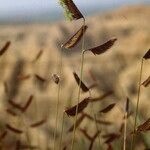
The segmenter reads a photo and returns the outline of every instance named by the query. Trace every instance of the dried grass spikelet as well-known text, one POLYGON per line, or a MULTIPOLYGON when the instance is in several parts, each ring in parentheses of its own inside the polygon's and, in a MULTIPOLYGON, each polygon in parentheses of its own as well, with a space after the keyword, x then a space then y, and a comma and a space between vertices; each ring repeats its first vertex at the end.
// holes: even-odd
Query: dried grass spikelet
POLYGON ((113 150, 113 148, 111 144, 109 143, 108 142, 107 147, 108 145, 107 150, 113 150))
POLYGON ((12 110, 8 108, 7 110, 6 108, 6 112, 12 116, 17 116, 17 114, 12 110))
POLYGON ((44 51, 42 50, 40 50, 37 54, 35 58, 34 58, 32 62, 34 63, 35 62, 40 59, 40 58, 42 55, 44 51))
POLYGON ((35 78, 39 81, 44 83, 46 80, 46 79, 37 74, 35 74, 35 78))
POLYGON ((0 142, 7 136, 8 132, 7 131, 3 131, 0 136, 0 142))
POLYGON ((87 106, 89 102, 89 98, 86 98, 79 103, 79 104, 72 107, 66 110, 65 111, 68 116, 75 116, 76 114, 76 110, 78 105, 78 109, 77 114, 78 114, 84 110, 87 106))
POLYGON ((107 113, 113 109, 116 104, 117 103, 114 103, 107 106, 107 107, 99 111, 101 113, 107 113))
POLYGON ((46 124, 47 119, 43 119, 39 121, 30 125, 30 127, 35 128, 40 126, 44 124, 45 122, 46 124))
POLYGON ((86 129, 79 128, 79 131, 90 141, 92 141, 92 137, 88 134, 86 129))
POLYGON ((88 27, 85 25, 83 25, 69 40, 65 43, 60 46, 63 48, 68 49, 72 48, 79 43, 79 42, 83 36, 86 31, 88 27))
POLYGON ((21 105, 16 103, 16 102, 13 101, 15 100, 8 100, 8 103, 13 107, 22 111, 22 109, 21 105))
POLYGON ((103 44, 99 46, 85 50, 86 51, 90 51, 95 55, 99 55, 103 53, 104 53, 113 46, 117 39, 118 38, 113 38, 109 40, 103 44))
POLYGON ((2 56, 6 51, 9 47, 11 43, 10 41, 7 41, 5 45, 1 48, 0 52, 0 56, 2 56))
POLYGON ((33 146, 29 145, 21 144, 21 141, 17 140, 16 145, 16 150, 27 149, 31 149, 29 150, 34 149, 38 149, 38 147, 37 146, 33 146))
POLYGON ((106 121, 102 120, 94 119, 93 117, 88 114, 83 112, 84 116, 88 119, 92 121, 96 121, 96 123, 106 125, 112 125, 112 122, 108 121, 104 120, 106 121))
POLYGON ((143 57, 145 59, 150 59, 150 48, 143 57))
POLYGON ((56 74, 52 74, 52 79, 57 85, 60 81, 60 77, 56 74))
POLYGON ((32 102, 33 100, 33 95, 30 95, 30 96, 25 105, 23 106, 22 106, 19 104, 18 104, 12 100, 9 100, 8 103, 13 107, 20 110, 21 112, 25 112, 28 108, 32 102))
POLYGON ((104 135, 101 137, 106 138, 105 142, 106 144, 111 143, 115 140, 121 137, 121 134, 119 133, 111 133, 104 135))
POLYGON ((8 130, 16 134, 22 134, 23 132, 23 131, 17 128, 15 128, 8 124, 6 124, 6 126, 7 130, 8 130))
POLYGON ((24 106, 23 108, 22 106, 22 111, 25 112, 29 107, 33 100, 34 96, 32 95, 31 94, 25 105, 24 106))
POLYGON ((125 111, 127 112, 128 115, 129 109, 129 100, 130 102, 129 98, 127 98, 126 103, 125 111))
POLYGON ((97 131, 93 137, 92 138, 89 148, 89 150, 92 150, 93 146, 94 143, 100 132, 101 131, 97 131))
POLYGON ((150 84, 150 76, 141 84, 145 87, 148 87, 150 84))
POLYGON ((65 16, 69 21, 76 20, 80 19, 81 18, 85 19, 84 18, 82 14, 72 0, 59 0, 60 5, 63 7, 65 16))
MULTIPOLYGON (((77 120, 76 122, 76 126, 75 127, 78 128, 82 122, 84 120, 85 116, 83 113, 77 120)), ((68 129, 68 132, 72 132, 74 128, 74 124, 68 129)))
POLYGON ((64 146, 62 150, 67 150, 67 146, 64 146))
POLYGON ((27 75, 19 75, 18 74, 17 79, 23 81, 29 79, 31 77, 28 73, 27 75))
POLYGON ((145 122, 137 127, 137 132, 143 132, 150 131, 150 118, 148 118, 145 122))
POLYGON ((74 77, 78 85, 79 86, 80 86, 83 92, 85 92, 89 91, 89 89, 80 79, 78 75, 74 72, 73 73, 74 77), (80 84, 81 81, 81 86, 80 84))

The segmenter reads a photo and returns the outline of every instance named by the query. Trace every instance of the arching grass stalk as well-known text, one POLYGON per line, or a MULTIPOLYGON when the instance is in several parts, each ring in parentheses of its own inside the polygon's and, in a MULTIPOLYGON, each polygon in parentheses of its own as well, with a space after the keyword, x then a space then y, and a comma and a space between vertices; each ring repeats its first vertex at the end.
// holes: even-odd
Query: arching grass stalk
POLYGON ((127 112, 125 112, 124 121, 124 135, 123 146, 123 150, 126 150, 126 144, 127 130, 127 112))
POLYGON ((62 140, 64 128, 64 123, 65 113, 63 111, 62 122, 61 132, 59 145, 59 150, 61 150, 62 140))
MULTIPOLYGON (((58 84, 57 98, 56 111, 55 127, 54 134, 54 142, 53 149, 55 150, 56 148, 56 135, 58 123, 59 108, 60 99, 61 87, 61 79, 60 80, 58 84)), ((59 74, 60 78, 62 78, 62 50, 61 48, 60 57, 60 61, 59 64, 60 62, 58 69, 59 67, 59 74)))
POLYGON ((138 89, 137 101, 136 108, 135 117, 134 124, 134 128, 132 137, 131 146, 131 150, 135 149, 134 148, 134 144, 136 136, 136 131, 137 121, 139 106, 140 99, 141 89, 141 82, 142 78, 143 66, 144 59, 142 57, 140 72, 139 82, 138 89))
MULTIPOLYGON (((73 150, 74 146, 75 139, 76 125, 77 118, 78 106, 80 98, 81 90, 80 86, 81 88, 81 83, 83 75, 84 60, 84 54, 85 40, 85 34, 83 34, 82 46, 81 61, 80 76, 80 81, 79 85, 78 94, 77 101, 76 114, 74 118, 74 126, 72 140, 71 146, 71 150, 73 150)), ((83 24, 85 27, 85 20, 83 17, 83 24)))

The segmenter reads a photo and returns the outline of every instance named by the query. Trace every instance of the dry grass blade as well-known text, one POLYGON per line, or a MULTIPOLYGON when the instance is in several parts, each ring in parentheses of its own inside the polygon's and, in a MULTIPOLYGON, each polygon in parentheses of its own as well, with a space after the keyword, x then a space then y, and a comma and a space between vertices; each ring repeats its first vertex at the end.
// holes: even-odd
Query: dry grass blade
POLYGON ((150 84, 150 76, 141 84, 145 87, 148 87, 150 84))
POLYGON ((111 133, 109 134, 103 135, 103 138, 106 138, 105 144, 106 142, 107 144, 112 142, 117 139, 120 138, 121 135, 117 133, 111 133))
POLYGON ((86 31, 88 27, 85 25, 84 25, 69 39, 64 45, 63 43, 61 47, 68 49, 72 48, 79 43, 79 42, 83 36, 86 31))
POLYGON ((79 84, 83 92, 85 92, 89 91, 89 89, 80 79, 78 75, 74 72, 73 73, 74 77, 79 87, 79 84), (80 84, 81 81, 81 86, 80 84))
POLYGON ((127 113, 128 116, 129 108, 129 99, 128 97, 126 101, 126 105, 125 109, 127 113))
MULTIPOLYGON (((78 109, 77 114, 83 111, 87 106, 89 102, 89 98, 85 98, 85 99, 81 101, 78 105, 78 109)), ((68 116, 75 116, 76 115, 76 111, 77 105, 74 106, 66 110, 65 111, 68 116)))
POLYGON ((107 106, 107 107, 99 111, 101 113, 107 113, 113 109, 116 104, 117 103, 114 103, 107 106))
POLYGON ((90 141, 92 141, 92 137, 87 133, 86 129, 84 129, 80 128, 79 131, 80 129, 80 133, 81 131, 83 135, 90 141))
POLYGON ((38 127, 44 124, 45 122, 46 124, 47 119, 42 119, 44 120, 41 120, 37 122, 30 125, 30 127, 34 128, 37 127, 38 127))
POLYGON ((111 144, 107 144, 108 147, 107 150, 113 150, 113 148, 111 144))
POLYGON ((113 38, 109 40, 103 44, 99 46, 86 50, 84 51, 90 51, 95 55, 99 55, 105 52, 113 46, 117 39, 115 38, 113 38))
POLYGON ((31 149, 29 150, 34 149, 40 149, 36 146, 35 146, 20 144, 22 143, 18 140, 16 143, 16 150, 27 149, 31 149))
POLYGON ((63 150, 67 150, 67 146, 65 146, 64 145, 63 150))
POLYGON ((28 75, 19 75, 18 74, 17 79, 23 81, 28 79, 32 76, 28 75))
POLYGON ((56 74, 52 74, 52 78, 55 83, 58 84, 60 81, 60 77, 56 74))
POLYGON ((64 8, 64 12, 67 19, 71 21, 73 20, 77 20, 81 18, 84 18, 82 14, 72 0, 60 0, 60 5, 64 8))
POLYGON ((32 62, 36 62, 39 58, 40 60, 40 58, 42 55, 44 51, 42 50, 40 50, 32 62))
POLYGON ((1 135, 0 136, 0 142, 7 136, 8 132, 7 131, 3 131, 1 135))
POLYGON ((16 134, 22 134, 24 132, 22 130, 15 128, 8 124, 6 124, 6 128, 10 131, 16 134))
POLYGON ((86 117, 90 120, 92 121, 96 121, 98 124, 111 125, 112 125, 112 122, 109 121, 99 120, 98 119, 94 120, 94 118, 88 114, 87 113, 83 113, 85 117, 86 117))
POLYGON ((0 56, 4 54, 9 47, 11 43, 9 40, 7 43, 6 41, 6 44, 1 48, 0 52, 0 56))
POLYGON ((93 141, 96 139, 100 132, 101 131, 97 131, 93 137, 93 139, 92 137, 93 141))
POLYGON ((22 110, 22 107, 18 104, 12 100, 9 100, 8 103, 12 106, 17 109, 22 110))
POLYGON ((107 97, 113 94, 113 91, 109 91, 101 96, 95 98, 91 98, 90 101, 91 102, 97 102, 103 100, 107 97))
MULTIPOLYGON (((12 100, 9 100, 8 103, 15 108, 20 110, 21 112, 25 112, 28 108, 32 102, 33 100, 33 95, 31 95, 26 103, 24 107, 23 107, 20 105, 16 103, 12 100)), ((10 112, 10 111, 9 110, 9 112, 10 112)))
POLYGON ((24 113, 28 108, 32 102, 34 97, 35 96, 31 95, 30 96, 24 107, 23 106, 22 110, 24 113))
POLYGON ((46 79, 36 74, 35 73, 35 77, 38 81, 43 82, 47 81, 46 80, 46 79))
POLYGON ((95 140, 98 136, 100 132, 98 130, 92 138, 91 143, 89 147, 89 150, 92 150, 94 142, 95 142, 95 140))
POLYGON ((143 57, 145 59, 150 59, 150 48, 143 57))
MULTIPOLYGON (((85 115, 83 113, 78 119, 76 122, 76 128, 78 128, 82 122, 85 117, 85 115)), ((74 128, 74 124, 69 128, 68 132, 72 132, 74 128)))
POLYGON ((145 132, 150 130, 150 118, 148 119, 142 124, 137 127, 137 132, 145 132))
POLYGON ((14 111, 10 109, 6 109, 6 112, 11 115, 13 116, 17 116, 17 115, 14 111))

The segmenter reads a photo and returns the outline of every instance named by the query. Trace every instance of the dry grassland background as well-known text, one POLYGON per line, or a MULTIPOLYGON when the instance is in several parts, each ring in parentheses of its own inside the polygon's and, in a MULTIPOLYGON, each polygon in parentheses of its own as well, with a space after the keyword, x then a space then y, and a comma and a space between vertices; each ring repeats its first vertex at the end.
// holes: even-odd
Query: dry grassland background
MULTIPOLYGON (((6 25, 0 25, 0 48, 4 45, 6 41, 11 40, 11 45, 7 52, 2 56, 0 58, 0 131, 1 135, 5 129, 5 124, 9 123, 16 127, 26 131, 26 134, 18 135, 10 132, 1 142, 5 149, 15 149, 17 139, 21 139, 25 144, 27 141, 27 136, 32 145, 37 145, 40 149, 45 150, 47 145, 52 148, 55 115, 56 109, 55 109, 57 97, 57 85, 52 82, 51 75, 59 72, 60 50, 61 52, 60 45, 65 41, 76 31, 80 28, 81 22, 79 21, 71 23, 65 21, 48 24, 6 25), (8 107, 10 107, 7 100, 13 99, 18 103, 24 105, 28 99, 30 95, 34 95, 34 98, 26 113, 22 114, 18 117, 14 117, 5 112, 8 107), (47 122, 41 126, 33 129, 29 128, 29 125, 38 121, 48 116, 47 122), (34 63, 32 62, 40 50, 43 50, 43 54, 39 60, 34 63), (18 75, 30 75, 30 78, 26 80, 18 80, 18 75), (46 81, 42 82, 35 78, 35 74, 36 74, 46 79, 46 81)), ((98 117, 115 123, 111 126, 106 127, 101 124, 101 129, 107 133, 118 131, 123 120, 123 113, 127 95, 131 99, 130 109, 134 112, 137 96, 137 91, 141 58, 150 47, 150 6, 141 5, 121 8, 117 10, 87 18, 88 29, 85 38, 85 47, 88 48, 101 44, 112 37, 116 37, 118 39, 114 46, 106 53, 100 56, 95 56, 90 52, 86 53, 84 68, 84 76, 83 80, 89 87, 93 82, 90 76, 89 71, 91 70, 97 80, 98 86, 92 90, 92 96, 95 97, 102 95, 109 91, 114 91, 111 96, 106 97, 104 101, 95 103, 94 106, 96 112, 105 106, 113 102, 117 103, 114 109, 109 114, 98 117)), ((63 76, 59 78, 62 80, 59 116, 59 129, 57 135, 59 136, 62 120, 62 112, 65 108, 76 104, 78 88, 73 77, 73 70, 79 74, 81 43, 72 50, 63 50, 63 76)), ((150 112, 150 87, 146 88, 142 87, 140 107, 139 109, 142 121, 148 119, 150 112)), ((72 133, 67 133, 68 128, 72 125, 73 121, 74 120, 65 116, 65 125, 63 139, 63 144, 67 144, 72 136, 72 133)), ((87 149, 89 144, 80 131, 77 131, 77 140, 76 149, 87 149)), ((150 62, 145 60, 142 79, 143 82, 150 74, 150 62)), ((82 128, 88 128, 90 134, 94 133, 93 128, 95 128, 94 124, 87 120, 84 121, 81 125, 82 128)), ((140 150, 144 149, 143 139, 140 135, 136 150, 140 150)), ((131 116, 128 131, 131 132, 133 121, 131 116)), ((85 111, 91 114, 89 106, 85 111)), ((98 141, 96 141, 93 148, 96 149, 98 141)), ((82 97, 88 96, 88 94, 82 94, 82 97)), ((20 113, 16 110, 13 110, 17 113, 20 113)), ((148 132, 146 136, 150 136, 148 132)))

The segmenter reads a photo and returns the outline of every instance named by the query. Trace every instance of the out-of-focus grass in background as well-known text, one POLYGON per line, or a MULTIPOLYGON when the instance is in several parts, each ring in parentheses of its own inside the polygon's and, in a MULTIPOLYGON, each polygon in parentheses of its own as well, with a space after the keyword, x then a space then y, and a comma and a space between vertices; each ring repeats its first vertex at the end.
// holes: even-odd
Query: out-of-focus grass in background
MULTIPOLYGON (((27 135, 17 135, 10 132, 7 137, 0 142, 6 150, 15 145, 17 139, 21 139, 25 143, 27 142, 26 138, 28 136, 32 145, 38 145, 41 149, 45 150, 47 145, 52 146, 53 132, 55 127, 54 123, 55 105, 57 97, 57 86, 52 81, 51 74, 58 72, 58 67, 60 52, 60 45, 80 27, 80 21, 71 23, 58 20, 58 18, 62 20, 62 11, 57 1, 43 1, 15 1, 6 1, 0 7, 0 24, 0 47, 2 47, 6 41, 10 40, 12 44, 9 49, 4 55, 0 57, 0 73, 1 77, 0 82, 0 126, 1 134, 5 129, 5 124, 9 123, 16 127, 20 128, 26 131, 27 135), (22 116, 18 117, 13 117, 6 113, 6 109, 9 107, 8 100, 13 99, 18 103, 25 104, 28 98, 33 93, 34 99, 26 113, 22 116), (33 123, 43 118, 48 115, 47 123, 40 127, 31 130, 28 126, 33 123), (32 76, 28 79, 23 81, 18 80, 18 75, 28 75, 32 76), (37 54, 41 50, 43 50, 43 54, 37 62, 32 62, 37 54), (36 79, 35 73, 46 79, 46 82, 41 82, 36 79), (6 94, 4 83, 7 83, 8 92, 6 94), (52 22, 52 20, 57 20, 57 22, 52 22), (57 10, 59 15, 57 17, 57 10)), ((149 18, 150 14, 150 10, 149 1, 145 1, 146 6, 143 1, 134 1, 134 3, 144 3, 141 5, 133 5, 132 1, 126 2, 112 1, 100 2, 96 0, 88 0, 89 4, 86 2, 75 1, 82 12, 92 16, 87 17, 87 24, 89 28, 85 37, 85 44, 86 48, 92 47, 100 44, 112 37, 117 37, 118 40, 114 47, 107 53, 101 56, 96 57, 90 54, 90 52, 86 54, 84 73, 84 82, 88 85, 93 84, 89 74, 91 69, 98 82, 98 88, 93 89, 92 94, 94 98, 113 89, 114 94, 101 103, 97 103, 94 107, 95 111, 100 109, 108 103, 116 102, 118 106, 108 115, 102 117, 105 119, 111 121, 115 124, 105 129, 102 125, 102 131, 111 132, 119 131, 118 130, 122 121, 123 112, 126 96, 130 98, 133 106, 130 110, 134 111, 134 106, 136 102, 137 89, 140 60, 144 53, 149 49, 150 44, 150 22, 149 18), (116 6, 122 5, 121 8, 116 6)), ((77 86, 74 80, 72 72, 75 71, 79 74, 79 63, 80 58, 78 53, 82 44, 72 50, 63 50, 63 69, 60 111, 61 112, 67 107, 74 105, 76 101, 77 90, 77 86)), ((146 120, 149 116, 149 106, 150 88, 142 88, 140 108, 141 121, 146 120)), ((63 140, 64 146, 69 140, 71 134, 66 133, 73 121, 66 116, 65 119, 65 126, 63 140)), ((145 62, 142 80, 143 82, 150 74, 150 62, 145 62)), ((76 149, 85 149, 89 143, 81 135, 79 131, 78 131, 80 146, 76 149)), ((136 150, 144 149, 144 139, 139 134, 136 150)), ((82 123, 82 127, 92 128, 92 124, 90 125, 88 119, 82 123)), ((59 113, 59 129, 61 125, 62 113, 59 113)), ((129 125, 128 132, 132 130, 132 119, 129 125)), ((82 97, 86 97, 83 93, 82 97)), ((59 136, 60 129, 57 134, 59 136)), ((150 141, 146 141, 150 145, 150 141)))

